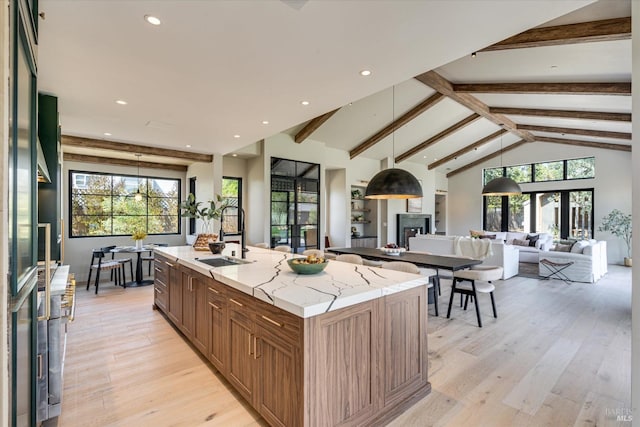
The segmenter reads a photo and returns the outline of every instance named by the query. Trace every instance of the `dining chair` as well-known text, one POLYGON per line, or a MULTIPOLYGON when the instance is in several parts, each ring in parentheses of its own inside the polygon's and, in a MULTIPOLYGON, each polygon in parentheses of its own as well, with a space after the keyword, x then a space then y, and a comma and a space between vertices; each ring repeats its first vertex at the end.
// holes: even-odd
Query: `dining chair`
POLYGON ((428 277, 427 292, 432 294, 434 303, 435 315, 439 317, 438 298, 438 293, 434 284, 433 278, 436 274, 435 269, 423 268, 418 268, 415 264, 403 261, 391 261, 382 264, 381 268, 422 275, 428 277))
POLYGON ((109 271, 113 273, 112 277, 116 286, 120 280, 121 282, 120 273, 122 266, 117 260, 109 260, 106 256, 113 247, 104 247, 97 249, 93 249, 86 289, 89 290, 90 283, 93 270, 96 270, 95 283, 94 282, 95 290, 95 294, 98 294, 100 275, 101 271, 109 271))
POLYGON ((341 254, 336 256, 336 261, 338 261, 350 263, 359 265, 363 265, 363 261, 362 257, 356 254, 341 254))
MULTIPOLYGON (((133 266, 133 262, 132 258, 116 258, 115 254, 112 250, 116 248, 116 245, 113 245, 101 248, 105 250, 105 256, 109 251, 111 254, 111 260, 119 263, 121 267, 121 272, 122 276, 121 278, 120 285, 126 288, 126 267, 127 263, 129 265, 131 277, 131 281, 135 280, 134 279, 133 266)), ((111 274, 111 279, 113 279, 114 272, 112 269, 111 274)))
POLYGON ((490 296, 494 318, 497 318, 497 314, 494 296, 493 294, 495 287, 492 282, 501 278, 503 273, 503 268, 499 266, 476 266, 474 269, 464 270, 454 272, 454 276, 447 315, 447 318, 450 318, 454 294, 458 293, 465 296, 464 307, 466 311, 470 297, 475 306, 476 314, 479 328, 482 324, 477 297, 478 293, 488 293, 490 296))

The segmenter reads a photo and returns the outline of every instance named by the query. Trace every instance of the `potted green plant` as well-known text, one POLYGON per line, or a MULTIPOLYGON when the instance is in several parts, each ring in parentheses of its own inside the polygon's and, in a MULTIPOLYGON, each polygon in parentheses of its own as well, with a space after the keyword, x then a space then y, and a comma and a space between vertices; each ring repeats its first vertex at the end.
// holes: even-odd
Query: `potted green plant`
POLYGON ((615 209, 602 219, 602 224, 598 227, 599 231, 607 231, 614 235, 623 239, 627 247, 627 257, 624 258, 624 266, 631 266, 632 264, 631 252, 632 248, 632 214, 625 214, 617 209, 615 209))
POLYGON ((202 233, 199 233, 193 246, 197 249, 205 248, 201 250, 209 250, 208 245, 209 242, 214 242, 218 240, 218 235, 213 233, 213 220, 220 220, 222 211, 228 204, 228 201, 220 195, 215 195, 215 200, 210 200, 205 203, 197 201, 194 193, 189 193, 186 200, 182 201, 180 205, 181 214, 183 217, 200 219, 202 222, 202 233))

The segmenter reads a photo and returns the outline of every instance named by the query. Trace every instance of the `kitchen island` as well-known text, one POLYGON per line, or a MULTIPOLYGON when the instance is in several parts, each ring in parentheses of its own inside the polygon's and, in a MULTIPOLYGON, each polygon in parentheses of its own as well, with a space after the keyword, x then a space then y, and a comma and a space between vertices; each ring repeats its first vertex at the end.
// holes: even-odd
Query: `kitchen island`
POLYGON ((427 376, 427 278, 407 273, 333 261, 319 274, 299 275, 291 271, 286 260, 297 255, 250 247, 246 259, 227 266, 213 267, 200 261, 218 257, 233 261, 228 255, 241 252, 239 247, 229 243, 222 255, 196 251, 188 246, 157 248, 155 263, 155 305, 270 424, 276 426, 382 425, 431 391, 427 376))

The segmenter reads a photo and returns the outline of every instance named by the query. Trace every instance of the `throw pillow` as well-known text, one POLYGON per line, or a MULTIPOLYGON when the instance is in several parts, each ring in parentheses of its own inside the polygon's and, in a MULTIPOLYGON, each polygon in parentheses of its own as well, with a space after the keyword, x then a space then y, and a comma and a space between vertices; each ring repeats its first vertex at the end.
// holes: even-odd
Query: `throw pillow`
POLYGON ((474 230, 472 229, 468 232, 470 232, 470 237, 476 238, 484 235, 485 234, 484 231, 474 230))
POLYGON ((529 246, 529 240, 527 240, 513 239, 513 245, 524 246, 529 246))
POLYGON ((570 252, 575 253, 582 254, 585 248, 589 245, 588 241, 584 240, 577 240, 572 246, 570 252))
POLYGON ((477 236, 482 239, 496 239, 496 235, 494 234, 485 234, 483 235, 477 236))
POLYGON ((527 240, 529 240, 529 246, 535 247, 538 240, 540 236, 536 234, 530 234, 527 236, 527 240))
POLYGON ((557 243, 553 250, 555 251, 562 252, 570 252, 572 247, 572 245, 571 244, 567 244, 557 243))

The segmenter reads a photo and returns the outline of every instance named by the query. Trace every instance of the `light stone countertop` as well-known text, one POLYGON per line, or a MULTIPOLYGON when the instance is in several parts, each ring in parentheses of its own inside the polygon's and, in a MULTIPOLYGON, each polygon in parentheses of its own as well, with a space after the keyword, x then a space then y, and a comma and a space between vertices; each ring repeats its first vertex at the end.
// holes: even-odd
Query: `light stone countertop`
POLYGON ((302 256, 249 246, 246 256, 247 264, 213 267, 196 260, 231 255, 233 250, 237 256, 241 253, 239 245, 227 243, 222 255, 215 255, 207 251, 196 251, 190 246, 156 247, 156 252, 227 285, 298 316, 305 318, 335 310, 419 286, 427 285, 427 277, 413 274, 331 260, 323 272, 311 275, 300 275, 292 271, 286 262, 289 258, 302 256))

